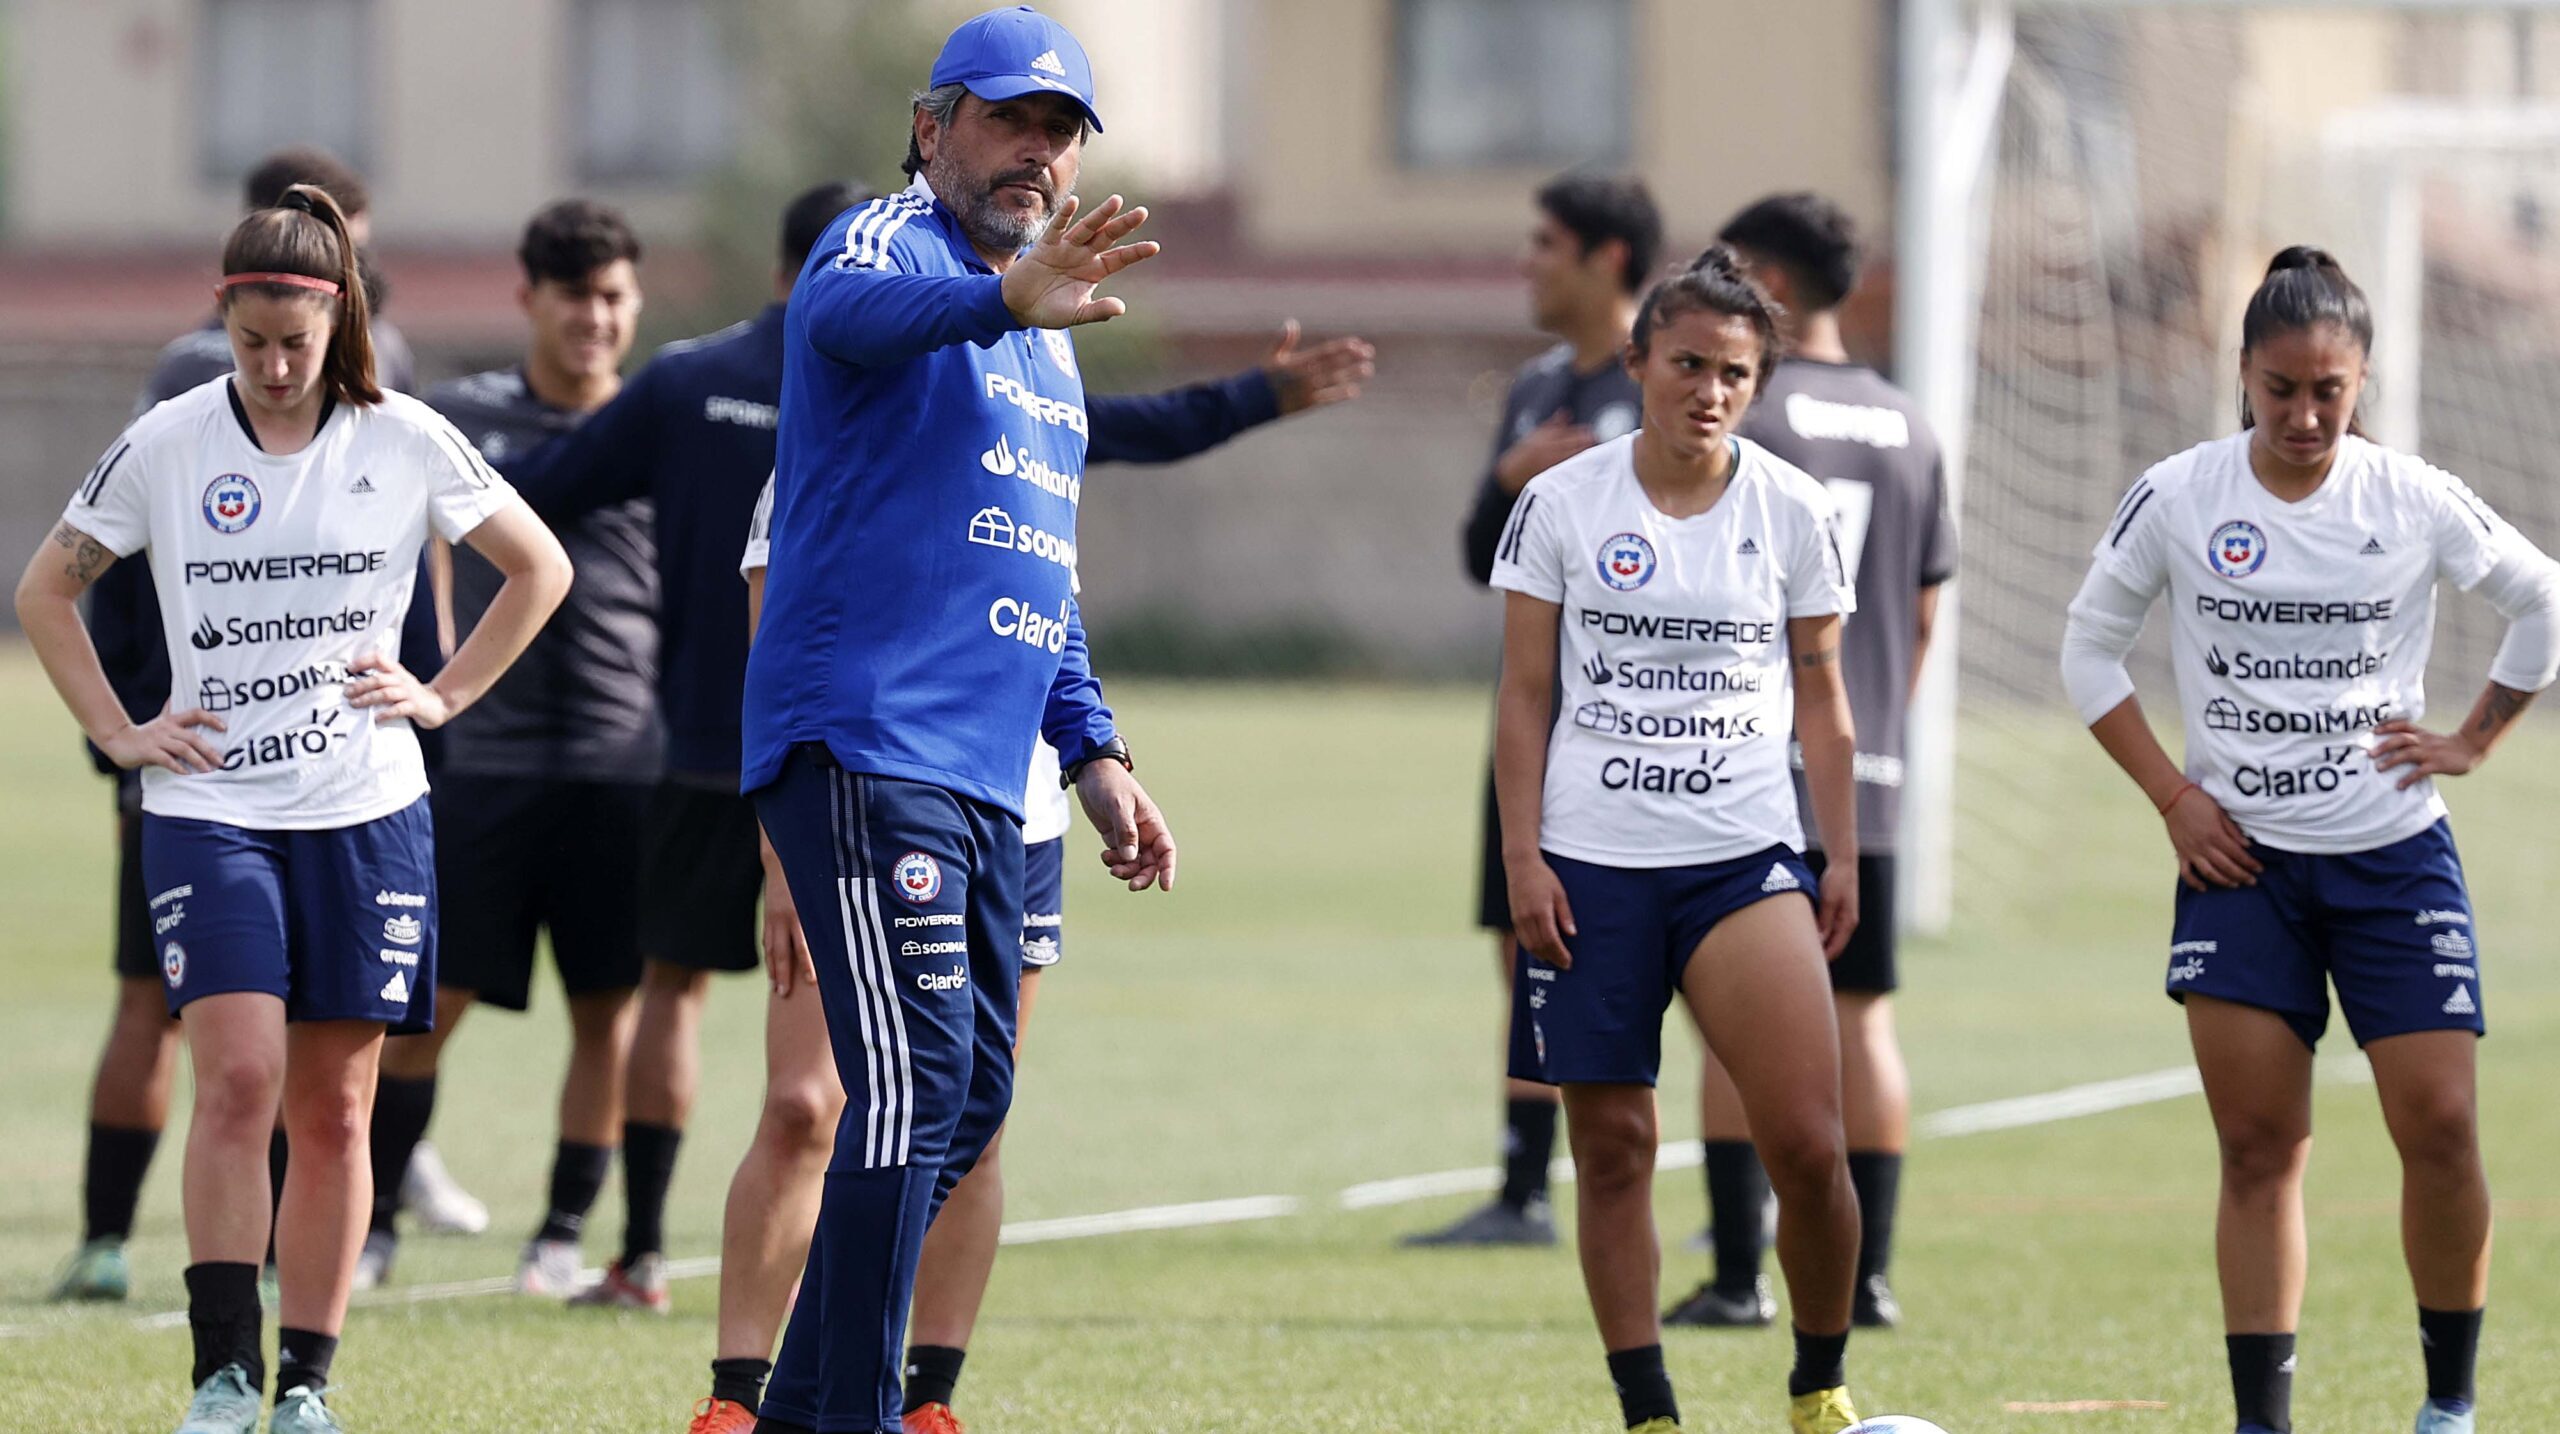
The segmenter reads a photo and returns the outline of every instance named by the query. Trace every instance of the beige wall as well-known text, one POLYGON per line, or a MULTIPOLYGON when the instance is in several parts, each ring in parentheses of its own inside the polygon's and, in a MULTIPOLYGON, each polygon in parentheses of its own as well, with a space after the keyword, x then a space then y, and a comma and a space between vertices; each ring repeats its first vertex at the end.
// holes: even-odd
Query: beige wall
MULTIPOLYGON (((1881 226, 1890 210, 1889 97, 1883 90, 1886 9, 1874 0, 1638 0, 1634 167, 1653 184, 1677 241, 1700 239, 1738 205, 1774 188, 1811 186, 1836 196, 1867 226, 1881 226)), ((1518 244, 1524 201, 1549 169, 1407 170, 1397 163, 1393 98, 1393 0, 1262 0, 1242 7, 1245 104, 1233 173, 1251 239, 1273 252, 1508 252, 1518 244)))
MULTIPOLYGON (((199 174, 194 0, 16 0, 9 45, 11 240, 35 245, 191 243, 220 233, 236 213, 236 178, 199 174)), ((565 0, 375 0, 373 37, 376 93, 370 172, 380 231, 394 244, 506 242, 535 207, 562 194, 580 192, 566 135, 565 0)), ((690 186, 584 189, 626 208, 645 233, 687 223, 694 197, 690 186)))

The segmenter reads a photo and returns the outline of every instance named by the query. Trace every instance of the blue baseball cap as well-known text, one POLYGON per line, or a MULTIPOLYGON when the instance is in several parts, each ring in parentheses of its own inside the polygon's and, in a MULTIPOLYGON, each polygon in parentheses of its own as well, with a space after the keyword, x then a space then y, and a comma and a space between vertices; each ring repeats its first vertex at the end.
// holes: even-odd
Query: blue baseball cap
POLYGON ((1077 102, 1096 133, 1104 129, 1095 107, 1092 71, 1083 48, 1063 25, 1025 5, 983 13, 959 25, 947 40, 931 71, 930 86, 936 89, 956 82, 984 101, 997 102, 1043 92, 1063 95, 1077 102))

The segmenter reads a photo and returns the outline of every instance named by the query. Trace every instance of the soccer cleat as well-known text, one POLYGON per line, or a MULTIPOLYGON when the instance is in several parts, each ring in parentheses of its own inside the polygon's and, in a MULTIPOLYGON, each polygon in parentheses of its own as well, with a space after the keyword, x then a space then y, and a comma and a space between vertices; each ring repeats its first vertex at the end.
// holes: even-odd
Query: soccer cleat
POLYGON ((544 1240, 537 1238, 527 1243, 521 1254, 514 1287, 519 1294, 565 1298, 579 1292, 586 1284, 579 1246, 573 1241, 544 1240))
POLYGON ((1776 1304, 1768 1276, 1762 1275, 1748 1291, 1733 1292, 1720 1289, 1712 1282, 1703 1283, 1689 1296, 1664 1313, 1663 1322, 1666 1326, 1705 1328, 1760 1328, 1775 1323, 1776 1304))
POLYGON ((415 1217, 423 1230, 438 1234, 478 1235, 487 1231, 491 1219, 486 1205, 461 1187, 452 1177, 434 1146, 423 1140, 415 1147, 400 1189, 401 1208, 415 1217))
POLYGON ((641 1255, 627 1268, 619 1259, 610 1264, 600 1280, 568 1298, 567 1303, 574 1307, 638 1310, 665 1316, 672 1308, 664 1257, 654 1253, 641 1255))
POLYGON ((1558 1242, 1550 1207, 1544 1199, 1531 1201, 1526 1207, 1515 1207, 1497 1199, 1443 1228, 1407 1236, 1400 1242, 1408 1248, 1517 1246, 1526 1247, 1552 1246, 1558 1242))
POLYGON ((757 1423, 757 1415, 746 1406, 737 1402, 715 1398, 705 1398, 697 1403, 685 1434, 751 1434, 757 1423))
POLYGON ((71 1259, 49 1297, 56 1302, 119 1302, 125 1300, 129 1294, 130 1272, 122 1242, 110 1239, 88 1241, 71 1259))
POLYGON ((340 1434, 345 1429, 322 1398, 324 1388, 309 1386, 299 1386, 286 1392, 278 1399, 268 1425, 269 1434, 340 1434))
POLYGON ((246 1370, 236 1362, 219 1368, 198 1387, 176 1434, 255 1434, 261 1411, 260 1391, 250 1383, 246 1370))
POLYGON ((388 1231, 371 1231, 365 1238, 351 1280, 351 1289, 356 1292, 371 1291, 387 1284, 397 1256, 398 1240, 396 1235, 388 1231))
POLYGON ((1656 1417, 1630 1429, 1627 1434, 1683 1434, 1675 1420, 1668 1417, 1656 1417))
POLYGON ((947 1404, 933 1401, 905 1413, 902 1421, 906 1434, 966 1434, 966 1428, 947 1404))
POLYGON ((2441 1401, 2430 1399, 2420 1407, 2415 1420, 2415 1434, 2474 1434, 2475 1418, 2472 1406, 2464 1401, 2441 1401))
POLYGON ((1853 1327, 1889 1330, 1899 1325, 1903 1316, 1897 1300, 1884 1274, 1880 1272, 1868 1276, 1858 1284, 1853 1301, 1853 1327))
POLYGON ((1790 1404, 1790 1434, 1840 1434, 1861 1422, 1844 1385, 1796 1396, 1790 1404))

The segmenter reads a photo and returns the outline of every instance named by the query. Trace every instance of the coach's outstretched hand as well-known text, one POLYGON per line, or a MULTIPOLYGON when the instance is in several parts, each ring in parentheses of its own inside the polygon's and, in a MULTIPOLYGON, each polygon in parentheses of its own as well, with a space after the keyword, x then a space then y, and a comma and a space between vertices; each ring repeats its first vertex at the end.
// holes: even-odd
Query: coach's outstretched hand
POLYGON ((1282 416, 1357 398, 1363 385, 1375 372, 1375 349, 1368 341, 1357 337, 1340 337, 1303 349, 1297 347, 1301 328, 1295 318, 1286 321, 1282 333, 1261 368, 1275 395, 1277 411, 1282 416))
POLYGON ((1130 771, 1116 761, 1104 760, 1087 763, 1077 774, 1075 788, 1089 820, 1109 843, 1100 858, 1113 877, 1124 881, 1132 892, 1154 885, 1170 892, 1176 876, 1176 846, 1163 815, 1130 771))
POLYGON ((1160 252, 1156 242, 1120 243, 1149 217, 1144 207, 1124 209, 1121 195, 1109 196, 1088 216, 1079 218, 1079 199, 1067 196, 1036 244, 1014 260, 1001 279, 1003 299, 1014 318, 1029 327, 1059 329, 1106 320, 1126 312, 1126 303, 1115 297, 1096 298, 1093 291, 1101 281, 1160 252))

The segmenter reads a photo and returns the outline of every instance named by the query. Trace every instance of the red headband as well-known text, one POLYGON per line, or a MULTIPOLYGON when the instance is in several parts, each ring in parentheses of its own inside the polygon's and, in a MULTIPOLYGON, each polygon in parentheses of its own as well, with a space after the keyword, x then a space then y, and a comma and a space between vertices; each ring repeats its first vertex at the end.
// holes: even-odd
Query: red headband
POLYGON ((334 281, 298 274, 271 272, 251 272, 226 275, 217 287, 218 295, 236 286, 256 284, 269 284, 314 290, 334 297, 341 294, 341 286, 334 281))

